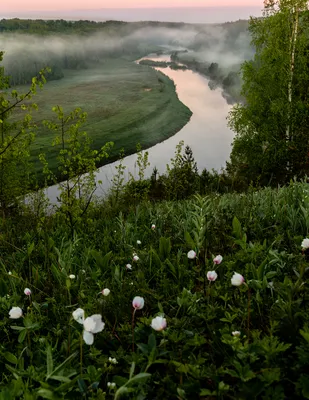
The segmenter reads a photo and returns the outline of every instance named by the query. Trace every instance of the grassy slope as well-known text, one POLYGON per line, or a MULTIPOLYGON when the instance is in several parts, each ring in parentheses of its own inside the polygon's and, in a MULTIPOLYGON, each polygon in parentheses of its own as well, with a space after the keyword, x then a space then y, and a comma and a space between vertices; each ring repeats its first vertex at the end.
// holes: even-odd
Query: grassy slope
POLYGON ((37 160, 38 154, 42 152, 46 153, 52 169, 56 169, 57 161, 57 148, 51 148, 53 134, 44 127, 41 122, 46 119, 55 118, 51 110, 54 105, 62 105, 66 112, 71 112, 75 107, 80 107, 88 113, 88 121, 85 125, 85 129, 92 138, 94 147, 99 148, 107 141, 113 141, 115 145, 108 162, 117 158, 121 148, 124 148, 127 155, 135 152, 137 142, 141 143, 142 147, 146 148, 166 139, 176 133, 187 123, 191 116, 190 110, 180 102, 175 91, 174 83, 168 78, 148 67, 139 65, 122 59, 107 60, 98 68, 79 71, 67 71, 64 79, 48 83, 42 92, 38 93, 35 99, 39 106, 39 111, 34 118, 39 126, 37 138, 32 148, 32 157, 37 166, 38 173, 41 167, 37 160))
MULTIPOLYGON (((101 389, 108 392, 107 381, 123 382, 117 377, 127 379, 131 364, 137 359, 135 373, 146 372, 151 359, 156 360, 147 371, 152 374, 145 386, 131 385, 137 389, 130 399, 137 399, 143 388, 144 399, 176 399, 180 375, 187 399, 215 399, 219 396, 201 396, 201 388, 213 392, 220 381, 227 385, 220 399, 303 399, 298 379, 308 373, 308 338, 300 334, 300 328, 308 335, 308 252, 302 254, 300 243, 308 232, 309 196, 307 184, 291 183, 290 187, 273 190, 267 188, 261 191, 193 199, 182 202, 145 203, 119 213, 106 202, 76 227, 78 231, 74 241, 68 240, 69 232, 62 218, 49 217, 37 226, 40 217, 24 213, 15 219, 1 218, 1 268, 0 301, 2 344, 0 362, 0 393, 7 389, 2 399, 22 398, 20 387, 17 397, 6 395, 15 386, 17 370, 24 382, 24 390, 29 387, 35 392, 47 382, 29 377, 46 375, 46 345, 51 346, 56 367, 68 359, 68 348, 72 353, 79 350, 82 327, 73 320, 72 311, 81 306, 88 315, 101 312, 106 326, 102 332, 95 334, 94 347, 83 346, 83 350, 66 369, 73 375, 72 383, 61 385, 63 392, 60 397, 70 400, 81 398, 78 379, 84 379, 90 396, 96 399, 87 368, 92 368, 97 374, 101 389), (23 320, 10 321, 8 313, 12 306, 21 307, 34 328, 23 342, 14 325, 22 329, 23 320), (163 333, 150 331, 151 319, 163 311, 169 328, 163 333), (132 300, 136 295, 145 297, 145 307, 136 313, 135 337, 132 337, 132 300), (249 287, 232 287, 231 281, 234 271, 243 274, 249 287), (198 260, 189 260, 186 252, 199 247, 187 235, 203 243, 198 260), (218 279, 210 284, 204 276, 208 268, 217 270, 218 279), (218 254, 224 256, 222 265, 213 265, 212 256, 218 254), (270 381, 273 388, 282 385, 278 396, 269 395, 270 381), (104 288, 110 288, 111 294, 106 298, 97 293, 104 288), (13 367, 7 368, 7 358, 21 360, 13 367), (25 286, 32 289, 32 298, 27 298, 23 293, 25 286), (117 358, 118 364, 111 368, 108 356, 117 358), (132 252, 138 252, 139 262, 132 262, 132 252), (232 333, 237 329, 241 338, 233 338, 232 333), (125 264, 132 263, 132 270, 126 270, 125 264), (193 372, 182 374, 180 367, 193 372), (74 274, 77 279, 69 280, 69 274, 74 274), (136 352, 131 351, 134 339, 136 352), (238 371, 250 377, 245 379, 238 371), (150 229, 153 222, 157 229, 150 229), (233 223, 234 216, 240 220, 233 223)), ((50 378, 48 389, 59 395, 59 382, 50 378)), ((105 396, 106 400, 114 398, 112 393, 105 396)))

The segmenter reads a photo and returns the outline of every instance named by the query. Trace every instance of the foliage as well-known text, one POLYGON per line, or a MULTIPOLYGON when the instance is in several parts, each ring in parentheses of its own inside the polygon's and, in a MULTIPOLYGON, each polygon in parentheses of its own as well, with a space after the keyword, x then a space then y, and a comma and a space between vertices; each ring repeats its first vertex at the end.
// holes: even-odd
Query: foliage
POLYGON ((95 174, 97 170, 97 165, 103 158, 108 158, 108 152, 114 143, 110 142, 105 144, 99 151, 91 149, 91 140, 86 132, 80 130, 81 126, 85 123, 87 115, 79 109, 75 110, 68 115, 65 115, 62 107, 58 106, 53 108, 59 122, 44 121, 45 125, 56 134, 52 144, 58 151, 58 172, 56 176, 49 168, 44 154, 39 155, 44 167, 43 171, 47 179, 47 185, 53 183, 60 181, 59 188, 60 192, 58 200, 60 204, 57 213, 63 216, 69 227, 73 238, 75 226, 83 221, 83 217, 85 217, 92 200, 93 195, 96 189, 96 183, 95 174))
POLYGON ((0 307, 3 317, 1 323, 0 369, 1 373, 0 399, 32 398, 67 399, 82 397, 91 399, 152 398, 207 398, 256 399, 308 398, 308 377, 307 369, 309 334, 308 303, 308 250, 301 251, 301 240, 309 234, 309 192, 306 183, 291 182, 288 188, 252 190, 245 194, 210 195, 180 202, 142 203, 130 210, 125 206, 117 213, 105 202, 90 210, 91 224, 77 225, 73 240, 68 224, 53 214, 38 228, 30 212, 1 221, 1 262, 0 307), (72 317, 72 311, 81 306, 88 315, 99 313, 106 324, 105 329, 96 335, 92 347, 82 343, 80 326, 72 317), (132 352, 132 298, 137 295, 145 297, 145 307, 136 313, 134 331, 135 350, 132 352), (167 319, 167 329, 156 333, 150 326, 151 318, 162 313, 167 319), (244 276, 246 285, 232 288, 231 279, 235 270, 244 276), (24 318, 13 320, 7 317, 12 306, 22 307, 24 318), (216 270, 219 279, 210 283, 205 276, 208 270, 216 270), (220 265, 213 264, 213 257, 220 253, 224 260, 220 265), (197 254, 196 259, 188 260, 187 251, 194 249, 197 254), (102 288, 110 288, 110 294, 106 297, 101 294, 102 288), (31 296, 24 295, 24 287, 31 288, 31 296), (139 261, 132 262, 132 253, 138 253, 139 261), (126 268, 127 263, 132 263, 132 270, 126 268))
MULTIPOLYGON (((42 87, 45 82, 44 70, 40 71, 37 77, 33 77, 31 87, 24 93, 20 93, 16 90, 9 91, 9 82, 5 75, 4 67, 0 67, 0 207, 5 214, 10 207, 16 206, 20 197, 26 194, 30 186, 30 166, 29 162, 30 158, 30 146, 34 139, 35 131, 35 125, 32 120, 32 111, 37 109, 37 105, 31 101, 37 90, 37 86, 42 87), (18 121, 12 121, 12 113, 18 114, 18 121)), ((3 57, 3 52, 0 52, 0 63, 3 57)))
POLYGON ((242 67, 242 77, 243 81, 242 94, 245 99, 244 104, 237 104, 230 113, 229 123, 231 128, 236 132, 231 155, 231 161, 228 165, 228 171, 236 175, 238 180, 242 180, 247 184, 274 185, 287 182, 294 177, 304 177, 308 172, 308 143, 307 134, 309 118, 307 85, 309 80, 308 61, 308 37, 307 33, 308 23, 307 1, 295 0, 291 1, 270 1, 264 18, 251 18, 249 30, 252 36, 252 43, 256 49, 254 60, 245 62, 242 67))

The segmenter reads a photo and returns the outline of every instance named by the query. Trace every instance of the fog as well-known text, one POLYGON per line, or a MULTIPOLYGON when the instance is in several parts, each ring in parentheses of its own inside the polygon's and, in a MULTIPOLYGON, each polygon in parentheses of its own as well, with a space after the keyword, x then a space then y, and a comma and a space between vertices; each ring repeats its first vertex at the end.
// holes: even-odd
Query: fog
MULTIPOLYGON (((143 56, 154 46, 165 46, 171 49, 187 48, 189 53, 182 55, 183 59, 189 58, 204 63, 218 63, 222 74, 226 74, 230 71, 237 71, 243 61, 252 57, 254 53, 250 43, 250 37, 247 31, 247 24, 244 20, 232 24, 212 25, 194 25, 184 24, 171 27, 146 25, 142 27, 125 24, 118 29, 107 29, 88 36, 66 35, 59 35, 41 36, 22 34, 13 34, 1 33, 0 38, 0 49, 5 52, 3 64, 8 74, 19 76, 19 80, 13 80, 13 83, 27 83, 22 80, 28 70, 29 79, 41 68, 47 65, 57 70, 69 68, 75 69, 91 67, 91 63, 100 61, 106 57, 143 56)), ((59 75, 55 79, 63 77, 59 75)))

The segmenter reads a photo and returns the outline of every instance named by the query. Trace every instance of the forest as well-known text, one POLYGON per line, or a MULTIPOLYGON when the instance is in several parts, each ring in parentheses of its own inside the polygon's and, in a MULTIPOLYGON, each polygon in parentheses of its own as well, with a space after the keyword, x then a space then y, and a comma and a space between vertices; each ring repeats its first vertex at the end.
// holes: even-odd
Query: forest
MULTIPOLYGON (((42 179, 40 183, 33 178, 33 148, 37 134, 35 115, 45 108, 39 93, 48 92, 54 83, 45 81, 48 70, 46 65, 26 85, 12 86, 5 65, 6 54, 1 53, 0 82, 0 274, 0 338, 0 400, 77 399, 223 399, 300 400, 309 398, 308 359, 309 355, 308 278, 309 243, 308 134, 308 2, 303 0, 266 0, 263 18, 252 18, 247 24, 251 39, 252 57, 242 61, 240 69, 241 100, 232 106, 227 122, 235 134, 230 159, 222 171, 199 171, 191 148, 180 141, 164 175, 154 169, 150 179, 145 176, 149 153, 135 142, 137 174, 125 181, 124 153, 120 154, 110 193, 104 199, 95 196, 97 166, 111 154, 113 143, 109 140, 99 147, 93 145, 91 130, 85 129, 88 113, 78 106, 69 111, 68 104, 55 103, 52 108, 53 118, 46 118, 42 123, 51 135, 56 164, 50 164, 48 151, 38 153, 42 179), (59 182, 59 201, 52 208, 44 190, 52 182, 59 182)), ((129 66, 123 60, 138 68, 145 73, 145 82, 151 78, 157 102, 172 83, 148 66, 136 66, 125 49, 124 59, 108 58, 109 69, 103 69, 106 81, 111 81, 108 70, 121 69, 124 81, 115 89, 123 94, 129 66)), ((34 34, 46 27, 46 36, 53 37, 59 23, 63 32, 77 28, 79 32, 102 28, 89 21, 75 23, 33 21, 34 34)), ((31 21, 1 21, 1 30, 19 31, 31 26, 31 21)), ((217 59, 210 61, 206 75, 217 71, 227 42, 223 42, 217 59)), ((120 35, 131 26, 109 22, 102 27, 110 26, 120 35)), ((192 39, 192 27, 184 26, 183 41, 192 39)), ((225 39, 224 29, 232 29, 232 24, 212 30, 225 39)), ((164 34, 174 41, 172 24, 164 34)), ((85 101, 96 94, 95 83, 85 101)), ((135 93, 135 101, 150 105, 135 93)), ((188 56, 180 50, 173 58, 188 56)))

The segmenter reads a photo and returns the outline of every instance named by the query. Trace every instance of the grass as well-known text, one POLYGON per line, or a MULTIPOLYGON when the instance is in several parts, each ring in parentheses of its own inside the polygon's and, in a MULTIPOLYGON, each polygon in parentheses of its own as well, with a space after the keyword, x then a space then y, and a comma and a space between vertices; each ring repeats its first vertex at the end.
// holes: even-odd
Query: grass
POLYGON ((261 399, 274 400, 307 398, 309 341, 308 292, 308 250, 301 251, 301 242, 309 233, 309 207, 307 183, 291 183, 289 187, 274 190, 268 189, 240 194, 200 196, 180 202, 143 203, 117 210, 107 202, 97 205, 80 224, 72 241, 63 218, 31 214, 26 209, 21 215, 0 220, 0 248, 1 252, 0 310, 2 317, 0 324, 0 400, 23 399, 132 399, 261 399), (105 322, 105 330, 95 333, 93 346, 85 344, 82 337, 83 327, 73 319, 72 312, 80 307, 87 315, 100 314, 105 322), (168 326, 162 331, 156 331, 150 327, 153 318, 163 314, 168 326), (135 296, 142 296, 146 302, 144 308, 133 313, 132 301, 135 296), (235 271, 245 277, 245 283, 238 287, 232 286, 231 279, 235 271), (9 319, 11 307, 21 307, 24 318, 9 319), (207 281, 206 272, 215 270, 218 276, 215 282, 207 281), (220 253, 224 261, 217 266, 212 259, 220 253), (197 255, 195 259, 188 259, 187 253, 193 249, 197 255), (106 297, 100 292, 106 287, 111 293, 106 297), (24 294, 25 287, 31 289, 31 297, 24 294), (135 263, 131 257, 135 252, 140 258, 135 263), (110 362, 109 357, 116 358, 117 363, 110 362), (132 264, 132 269, 125 268, 128 263, 132 264))
POLYGON ((123 147, 126 155, 135 153, 137 143, 141 143, 143 150, 170 137, 180 130, 189 120, 191 116, 190 110, 180 102, 175 91, 175 85, 169 78, 151 68, 122 59, 106 59, 100 67, 79 71, 66 71, 64 79, 47 83, 43 90, 37 94, 35 100, 39 106, 39 111, 33 116, 38 126, 38 132, 35 142, 31 147, 32 160, 36 166, 36 173, 40 172, 41 166, 38 162, 38 155, 42 152, 46 153, 51 169, 55 171, 57 167, 57 155, 58 149, 51 147, 53 134, 42 125, 42 120, 49 120, 55 118, 51 108, 56 105, 62 105, 66 113, 78 107, 88 113, 88 120, 84 127, 93 141, 93 147, 98 149, 110 140, 115 143, 114 147, 110 155, 109 162, 116 159, 123 147))

